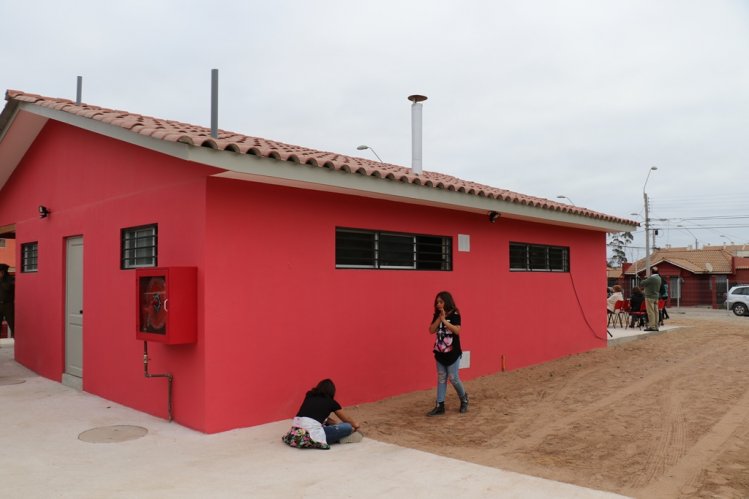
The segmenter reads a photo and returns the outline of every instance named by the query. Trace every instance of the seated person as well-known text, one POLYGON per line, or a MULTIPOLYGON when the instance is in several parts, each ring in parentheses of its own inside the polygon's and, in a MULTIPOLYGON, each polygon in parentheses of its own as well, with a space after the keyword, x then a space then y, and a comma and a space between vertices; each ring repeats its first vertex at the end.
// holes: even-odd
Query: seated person
POLYGON ((624 299, 622 291, 622 287, 618 285, 614 285, 612 289, 612 293, 607 299, 607 309, 609 314, 614 313, 615 309, 615 305, 617 301, 623 301, 624 299))
POLYGON ((348 443, 361 441, 362 435, 358 432, 359 424, 342 411, 341 405, 335 400, 336 387, 331 379, 323 379, 318 385, 307 392, 304 400, 292 424, 292 428, 281 439, 291 447, 329 449, 329 444, 340 443, 348 443), (342 421, 339 422, 330 417, 332 412, 342 421))
POLYGON ((636 286, 632 289, 632 293, 630 297, 630 317, 631 315, 630 327, 634 327, 638 324, 643 326, 646 321, 646 314, 640 311, 645 298, 641 288, 636 286))

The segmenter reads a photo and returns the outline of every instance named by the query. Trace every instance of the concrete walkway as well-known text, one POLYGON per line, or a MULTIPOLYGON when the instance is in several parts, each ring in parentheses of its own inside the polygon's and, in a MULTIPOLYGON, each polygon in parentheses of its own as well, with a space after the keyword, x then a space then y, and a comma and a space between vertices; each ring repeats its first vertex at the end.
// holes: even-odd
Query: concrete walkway
MULTIPOLYGON (((717 324, 726 323, 745 325, 749 326, 749 317, 741 317, 735 316, 732 312, 725 309, 713 309, 705 307, 673 307, 668 310, 672 318, 709 320, 717 324)), ((664 326, 660 327, 658 332, 651 332, 633 328, 609 327, 608 330, 612 336, 608 338, 608 345, 610 346, 634 340, 645 338, 649 336, 661 334, 688 326, 673 326, 667 319, 664 326)))
POLYGON ((19 365, 12 358, 13 341, 2 339, 0 343, 0 496, 11 498, 154 498, 381 498, 613 498, 622 496, 473 464, 366 439, 362 443, 338 445, 327 451, 291 449, 280 442, 281 435, 288 429, 289 420, 211 435, 202 434, 40 377, 19 365), (89 443, 78 438, 86 430, 114 425, 132 425, 147 430, 141 438, 115 443, 89 443))
POLYGON ((608 344, 609 346, 644 338, 648 336, 662 334, 680 328, 680 326, 664 325, 665 326, 660 326, 659 331, 655 332, 638 329, 637 327, 633 328, 609 327, 608 330, 612 336, 608 337, 608 344))

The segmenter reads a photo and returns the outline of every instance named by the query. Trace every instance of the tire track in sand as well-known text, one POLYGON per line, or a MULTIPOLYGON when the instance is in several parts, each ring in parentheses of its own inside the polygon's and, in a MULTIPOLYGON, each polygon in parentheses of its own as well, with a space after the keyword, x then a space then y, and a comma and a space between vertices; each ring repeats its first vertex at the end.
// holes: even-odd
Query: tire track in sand
POLYGON ((676 380, 672 380, 668 388, 663 392, 666 399, 661 413, 661 430, 654 445, 650 450, 645 461, 645 468, 642 473, 632 477, 632 482, 628 485, 636 489, 643 487, 657 477, 662 475, 668 467, 675 465, 687 452, 687 418, 682 406, 685 394, 679 394, 677 390, 672 390, 676 380), (679 396, 668 396, 672 393, 677 393, 679 396))
POLYGON ((643 488, 638 495, 642 497, 677 497, 684 486, 694 485, 706 463, 717 460, 737 431, 749 425, 749 390, 747 390, 733 407, 687 452, 683 458, 669 468, 665 470, 661 477, 643 488))
MULTIPOLYGON (((614 405, 632 395, 645 391, 651 386, 677 376, 679 372, 708 357, 716 357, 721 358, 722 352, 732 350, 733 346, 723 346, 723 347, 706 350, 685 359, 681 359, 679 363, 664 367, 646 378, 621 388, 598 400, 568 415, 559 417, 553 413, 529 415, 521 421, 508 426, 503 433, 512 432, 516 434, 523 433, 520 429, 530 427, 528 436, 502 448, 502 453, 511 453, 526 449, 535 449, 550 435, 559 432, 563 432, 577 421, 585 417, 596 413, 609 406, 614 405)), ((502 441, 502 433, 491 440, 502 441)))

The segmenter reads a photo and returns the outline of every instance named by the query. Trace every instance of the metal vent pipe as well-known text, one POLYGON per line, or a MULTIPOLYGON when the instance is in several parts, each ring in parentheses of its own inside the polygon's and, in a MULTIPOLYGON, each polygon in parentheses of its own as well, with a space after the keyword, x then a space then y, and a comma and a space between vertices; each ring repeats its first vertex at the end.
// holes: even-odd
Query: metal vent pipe
POLYGON ((77 76, 77 80, 76 101, 76 105, 80 105, 82 101, 82 76, 77 76))
POLYGON ((212 69, 211 74, 211 137, 215 139, 218 135, 217 136, 218 126, 218 69, 212 69))
POLYGON ((412 102, 411 110, 412 122, 412 173, 419 176, 422 171, 422 106, 421 102, 427 100, 427 97, 422 95, 412 95, 407 98, 412 102))

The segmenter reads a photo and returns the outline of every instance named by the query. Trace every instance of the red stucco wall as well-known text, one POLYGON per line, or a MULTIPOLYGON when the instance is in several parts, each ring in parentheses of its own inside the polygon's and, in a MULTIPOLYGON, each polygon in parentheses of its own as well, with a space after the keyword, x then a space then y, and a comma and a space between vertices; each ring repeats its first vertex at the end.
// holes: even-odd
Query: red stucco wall
MULTIPOLYGON (((203 268, 205 176, 211 169, 192 165, 152 152, 54 122, 49 122, 3 189, 0 199, 0 224, 16 223, 17 246, 27 242, 38 241, 38 273, 22 273, 17 261, 15 357, 17 361, 44 376, 59 381, 64 370, 65 237, 82 235, 84 240, 84 305, 83 390, 165 418, 167 412, 167 389, 165 380, 147 379, 143 376, 143 343, 135 340, 134 306, 133 302, 134 270, 120 270, 120 229, 158 222, 159 265, 189 265, 203 268), (53 212, 47 219, 39 219, 37 208, 41 203, 53 212)), ((179 347, 150 346, 151 372, 172 372, 179 381, 174 384, 175 418, 185 425, 197 428, 204 427, 204 341, 194 345, 179 347)), ((198 312, 198 332, 202 336, 202 312, 198 312)))
POLYGON ((134 339, 134 271, 120 269, 120 229, 158 222, 158 266, 196 266, 198 270, 198 339, 195 345, 169 346, 149 343, 150 371, 174 374, 174 418, 179 423, 210 433, 294 416, 304 392, 323 377, 332 377, 338 385, 341 403, 352 404, 435 386, 432 338, 427 331, 435 293, 446 288, 454 294, 463 314, 463 348, 471 353, 471 367, 462 371, 464 380, 501 370, 501 357, 509 370, 605 345, 605 239, 602 233, 503 219, 491 225, 483 215, 209 177, 213 170, 50 121, 1 192, 0 225, 16 224, 17 243, 39 241, 39 272, 17 274, 17 360, 42 375, 58 381, 64 368, 64 238, 81 234, 84 238, 84 390, 158 416, 166 417, 166 381, 143 378, 142 343, 134 339), (453 236, 454 271, 335 270, 335 226, 453 236), (571 273, 509 272, 508 241, 570 246, 571 273), (471 252, 457 251, 457 234, 471 235, 471 252), (40 221, 36 210, 40 203, 52 209, 50 217, 40 221))
POLYGON ((435 385, 432 338, 427 332, 435 293, 445 288, 453 293, 463 314, 462 348, 471 351, 471 368, 461 371, 465 380, 500 370, 502 355, 509 370, 605 345, 605 247, 603 234, 501 219, 495 224, 488 223, 486 216, 354 197, 212 178, 208 184, 208 225, 206 259, 206 315, 208 376, 205 389, 212 395, 208 413, 209 431, 245 426, 293 416, 306 390, 327 376, 337 383, 342 404, 355 404, 435 385), (335 226, 453 236, 455 244, 453 272, 335 269, 335 226), (571 273, 509 272, 508 244, 509 240, 571 246, 571 273), (471 252, 457 252, 457 234, 471 235, 471 252), (577 297, 587 311, 587 324, 583 316, 577 297))
POLYGON ((745 269, 736 269, 735 273, 731 280, 731 286, 739 283, 744 284, 749 284, 749 269, 745 269))

